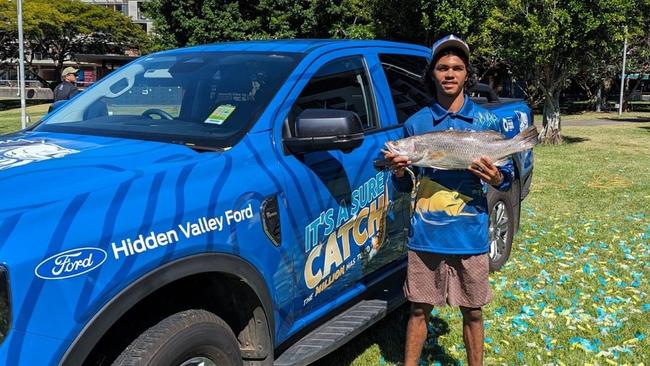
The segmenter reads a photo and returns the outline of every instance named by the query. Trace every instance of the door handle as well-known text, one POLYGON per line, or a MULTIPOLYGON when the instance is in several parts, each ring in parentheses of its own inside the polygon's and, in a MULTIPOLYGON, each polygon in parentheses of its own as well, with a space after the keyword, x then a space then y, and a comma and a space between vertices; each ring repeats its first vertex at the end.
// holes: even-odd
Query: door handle
POLYGON ((387 164, 385 160, 386 159, 376 159, 373 161, 373 165, 375 169, 379 171, 383 170, 387 168, 387 164))

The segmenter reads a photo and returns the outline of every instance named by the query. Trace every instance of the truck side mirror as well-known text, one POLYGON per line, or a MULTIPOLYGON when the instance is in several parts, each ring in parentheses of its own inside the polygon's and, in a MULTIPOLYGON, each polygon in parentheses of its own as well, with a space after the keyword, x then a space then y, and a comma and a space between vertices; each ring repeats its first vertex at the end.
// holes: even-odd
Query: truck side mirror
POLYGON ((67 102, 69 101, 67 100, 60 100, 55 102, 54 102, 49 106, 48 110, 48 114, 59 108, 67 102))
POLYGON ((362 124, 358 115, 354 112, 345 110, 329 109, 306 109, 296 118, 294 130, 292 136, 284 139, 284 143, 288 150, 295 154, 300 154, 317 151, 334 150, 340 150, 344 152, 348 152, 361 145, 364 137, 362 124))

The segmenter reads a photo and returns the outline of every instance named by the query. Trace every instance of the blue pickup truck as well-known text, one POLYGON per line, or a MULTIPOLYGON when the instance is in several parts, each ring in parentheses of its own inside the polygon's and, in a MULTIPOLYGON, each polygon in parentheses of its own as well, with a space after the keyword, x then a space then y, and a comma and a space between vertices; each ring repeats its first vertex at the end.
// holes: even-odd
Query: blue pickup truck
MULTIPOLYGON (((0 138, 0 365, 306 365, 333 350, 404 302, 402 291, 412 195, 395 191, 380 154, 385 141, 403 137, 402 123, 431 100, 421 81, 431 50, 417 45, 376 41, 295 40, 226 43, 173 50, 148 55, 124 66, 25 130, 0 138)), ((516 180, 510 192, 490 192, 492 255, 495 270, 506 261, 518 222, 520 202, 527 193, 532 170, 532 152, 515 156, 516 180)), ((478 97, 494 114, 494 121, 509 138, 533 122, 529 107, 520 101, 478 97)))

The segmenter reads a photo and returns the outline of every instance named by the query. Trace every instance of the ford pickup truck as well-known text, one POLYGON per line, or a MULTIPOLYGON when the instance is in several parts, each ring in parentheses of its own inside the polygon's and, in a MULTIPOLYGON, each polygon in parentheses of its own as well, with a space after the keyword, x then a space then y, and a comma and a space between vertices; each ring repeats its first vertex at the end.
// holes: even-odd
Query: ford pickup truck
MULTIPOLYGON (((404 302, 402 291, 412 195, 396 192, 382 163, 383 143, 403 137, 403 121, 431 102, 422 78, 431 50, 420 46, 380 41, 297 40, 240 42, 177 49, 145 56, 119 69, 52 112, 35 125, 0 139, 0 365, 306 365, 335 349, 404 302)), ((520 202, 527 193, 532 171, 532 151, 515 155, 516 180, 509 192, 490 192, 492 267, 497 270, 508 257, 518 221, 520 202)), ((523 101, 477 97, 492 113, 493 122, 509 138, 533 123, 530 109, 523 101)))

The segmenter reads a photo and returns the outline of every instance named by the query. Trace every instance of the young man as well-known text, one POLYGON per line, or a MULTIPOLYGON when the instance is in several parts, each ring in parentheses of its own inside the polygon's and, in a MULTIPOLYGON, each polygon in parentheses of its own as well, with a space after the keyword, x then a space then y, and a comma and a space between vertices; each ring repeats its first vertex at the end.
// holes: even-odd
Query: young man
POLYGON ((55 88, 54 93, 54 102, 61 100, 66 100, 71 98, 80 92, 79 91, 76 86, 76 74, 79 70, 72 67, 67 67, 63 69, 61 77, 62 77, 62 82, 55 88))
MULTIPOLYGON (((481 308, 491 300, 492 295, 488 281, 489 264, 488 213, 486 194, 488 184, 502 190, 507 190, 513 178, 513 168, 511 163, 497 168, 487 156, 476 160, 465 170, 454 171, 425 168, 418 171, 419 183, 409 239, 408 268, 404 291, 412 306, 407 328, 405 355, 405 366, 417 366, 423 345, 427 337, 427 321, 433 306, 458 306, 463 316, 463 337, 470 366, 482 365, 483 359, 484 330, 481 308)), ((432 46, 432 59, 425 76, 431 87, 434 98, 430 106, 422 109, 410 117, 405 123, 406 135, 413 135, 442 130, 495 130, 501 132, 496 116, 473 102, 464 92, 464 87, 469 79, 469 46, 457 36, 450 35, 439 40, 432 46)), ((410 163, 405 157, 388 153, 384 156, 393 169, 393 181, 400 190, 410 192, 413 188, 411 178, 403 171, 410 163)))

